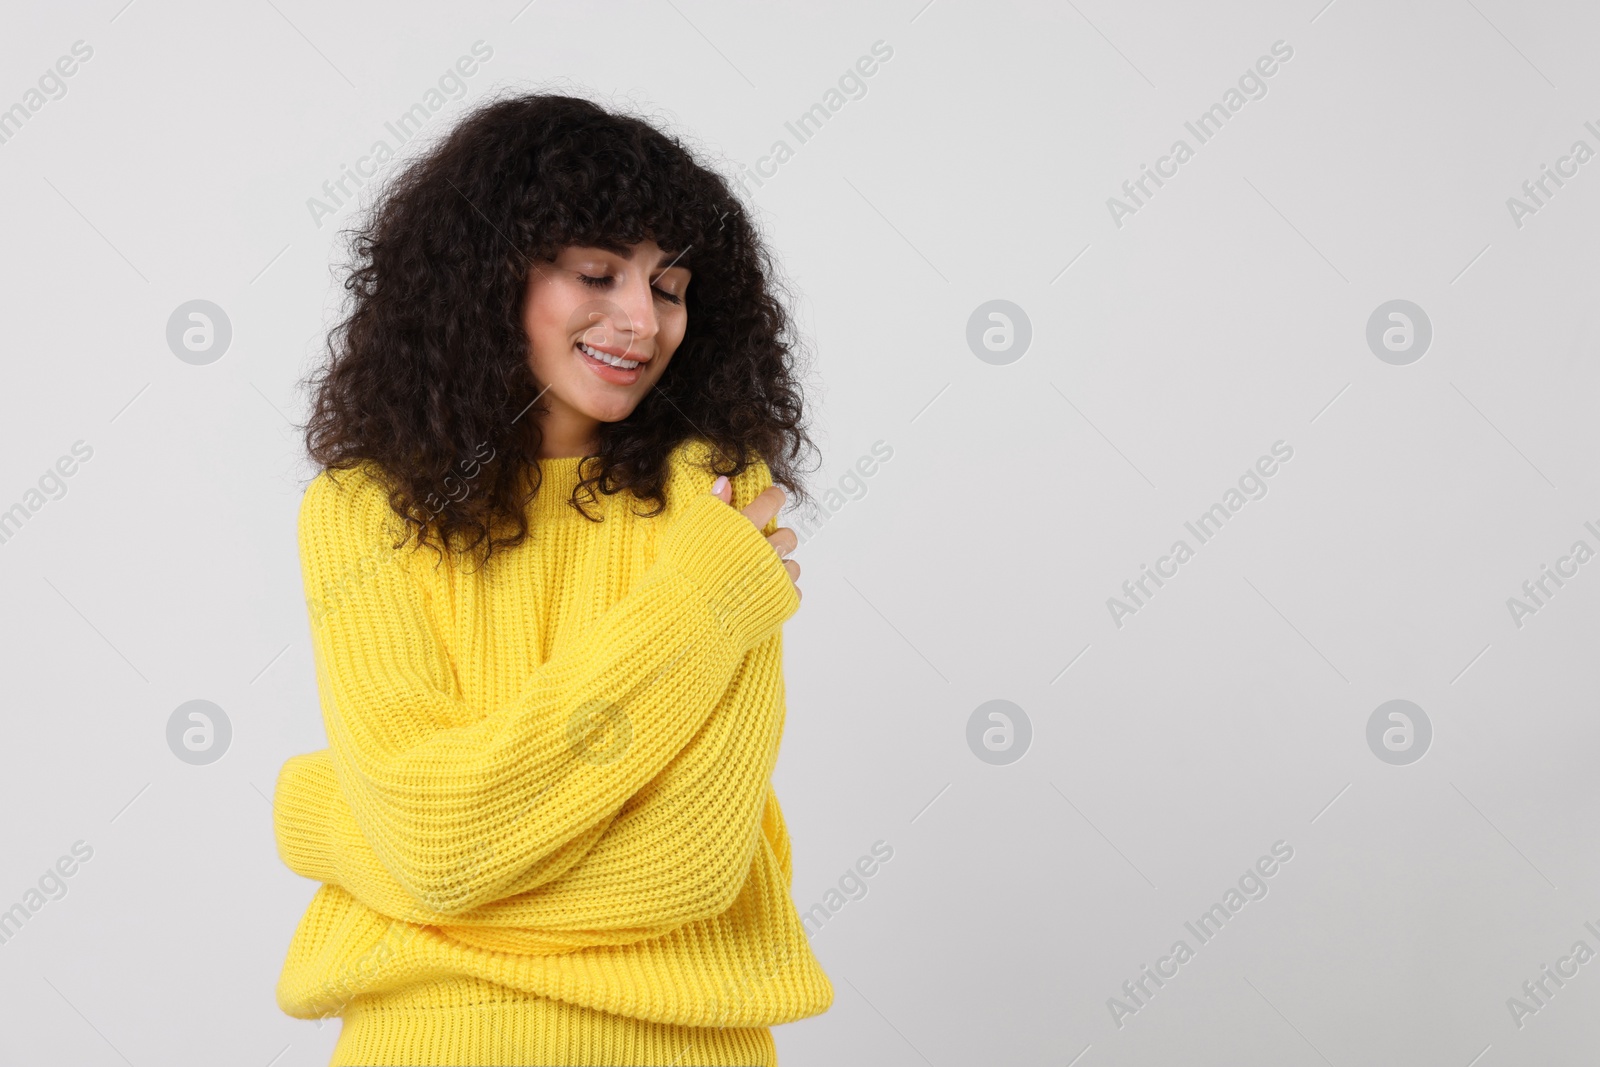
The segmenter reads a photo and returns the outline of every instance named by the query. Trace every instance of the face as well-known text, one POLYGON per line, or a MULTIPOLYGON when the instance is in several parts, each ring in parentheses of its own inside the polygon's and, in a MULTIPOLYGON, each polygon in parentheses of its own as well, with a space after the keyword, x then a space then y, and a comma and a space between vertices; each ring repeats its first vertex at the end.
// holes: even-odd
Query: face
POLYGON ((598 424, 625 419, 660 379, 686 330, 689 271, 650 239, 621 250, 569 245, 550 260, 536 263, 530 272, 522 315, 530 343, 530 365, 542 394, 540 405, 549 409, 540 422, 546 456, 581 455, 592 451, 598 424))

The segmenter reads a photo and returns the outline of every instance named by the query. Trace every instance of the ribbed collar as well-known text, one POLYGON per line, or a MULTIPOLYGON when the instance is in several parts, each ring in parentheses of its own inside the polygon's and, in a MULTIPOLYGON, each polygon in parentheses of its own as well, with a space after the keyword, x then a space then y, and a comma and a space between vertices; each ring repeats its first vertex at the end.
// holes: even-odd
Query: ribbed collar
MULTIPOLYGON (((530 514, 538 518, 548 518, 558 515, 578 515, 569 504, 575 487, 580 481, 580 466, 587 457, 541 457, 537 461, 541 478, 538 490, 529 505, 530 514)), ((589 514, 602 514, 609 510, 609 505, 619 494, 608 496, 591 487, 579 498, 589 514)), ((598 460, 591 460, 585 470, 592 475, 598 469, 598 460)), ((526 474, 527 483, 531 485, 534 476, 531 471, 526 474)))
MULTIPOLYGON (((580 479, 580 465, 586 457, 542 457, 537 460, 543 480, 529 508, 529 516, 548 518, 561 515, 578 515, 568 503, 580 479)), ((673 447, 667 459, 667 483, 670 508, 671 486, 687 478, 699 477, 705 473, 702 467, 711 453, 709 443, 695 434, 673 447)), ((579 497, 588 513, 597 515, 607 513, 633 497, 626 491, 607 495, 592 487, 579 497)), ((585 472, 592 475, 598 468, 598 458, 585 465, 585 472)), ((700 481, 710 485, 711 476, 706 474, 700 481)), ((528 473, 524 484, 531 484, 532 474, 528 473)))

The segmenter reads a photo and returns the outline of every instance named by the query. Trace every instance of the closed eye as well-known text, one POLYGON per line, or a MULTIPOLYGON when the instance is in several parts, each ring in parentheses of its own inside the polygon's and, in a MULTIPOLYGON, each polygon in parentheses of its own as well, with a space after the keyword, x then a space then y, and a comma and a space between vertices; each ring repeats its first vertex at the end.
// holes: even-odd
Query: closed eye
MULTIPOLYGON (((579 273, 577 276, 582 283, 592 288, 604 288, 609 286, 612 280, 610 276, 600 277, 593 277, 579 273)), ((658 297, 674 304, 682 304, 682 297, 653 286, 652 288, 658 297)))

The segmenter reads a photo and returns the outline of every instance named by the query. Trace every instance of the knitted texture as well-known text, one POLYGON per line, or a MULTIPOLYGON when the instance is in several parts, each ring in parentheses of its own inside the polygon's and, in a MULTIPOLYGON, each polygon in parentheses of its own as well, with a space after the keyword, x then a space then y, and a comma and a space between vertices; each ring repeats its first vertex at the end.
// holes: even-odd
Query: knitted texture
POLYGON ((799 601, 779 556, 740 512, 772 479, 760 461, 733 478, 733 506, 710 495, 709 445, 696 437, 670 456, 666 511, 648 519, 629 492, 597 496, 587 520, 566 502, 579 476, 577 458, 541 460, 544 482, 529 506, 530 538, 487 563, 397 544, 404 528, 373 468, 321 473, 306 490, 299 515, 299 543, 328 749, 291 757, 280 771, 273 802, 278 854, 292 871, 321 882, 293 936, 276 992, 280 1009, 297 1018, 345 1017, 333 1063, 720 1064, 776 1063, 768 1027, 826 1011, 833 990, 810 949, 791 897, 790 843, 771 782, 784 720, 781 627, 799 601))

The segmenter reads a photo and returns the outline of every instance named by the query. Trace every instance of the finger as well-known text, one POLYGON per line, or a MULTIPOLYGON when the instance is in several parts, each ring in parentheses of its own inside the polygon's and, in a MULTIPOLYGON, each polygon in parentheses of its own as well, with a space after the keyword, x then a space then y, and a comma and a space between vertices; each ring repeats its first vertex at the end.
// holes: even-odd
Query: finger
POLYGON ((713 483, 712 494, 716 496, 724 502, 731 505, 732 501, 732 491, 731 482, 724 476, 720 476, 713 483))
POLYGON ((796 533, 792 528, 780 527, 776 532, 767 538, 780 557, 787 557, 797 546, 798 542, 796 533))
POLYGON ((801 572, 800 564, 793 560, 784 560, 785 569, 787 570, 792 581, 798 579, 801 572))
POLYGON ((786 495, 780 487, 773 485, 765 489, 759 494, 743 509, 743 513, 761 530, 778 514, 786 499, 786 495))

